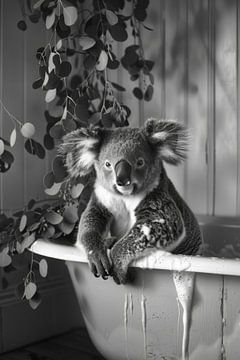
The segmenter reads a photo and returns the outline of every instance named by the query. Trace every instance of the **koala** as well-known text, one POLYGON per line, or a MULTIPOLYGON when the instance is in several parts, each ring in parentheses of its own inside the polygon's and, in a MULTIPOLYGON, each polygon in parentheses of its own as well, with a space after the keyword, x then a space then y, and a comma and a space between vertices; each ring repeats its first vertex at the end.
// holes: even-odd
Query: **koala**
POLYGON ((164 162, 176 165, 186 158, 188 133, 183 125, 174 120, 158 120, 150 118, 142 128, 124 128, 108 129, 97 127, 81 128, 66 135, 60 147, 60 152, 65 158, 65 163, 70 176, 74 179, 95 172, 94 188, 88 204, 80 219, 77 238, 77 244, 83 244, 87 254, 91 271, 96 276, 101 276, 105 279, 111 274, 117 284, 125 284, 128 279, 128 266, 134 260, 157 249, 177 254, 193 255, 199 253, 202 243, 200 230, 196 219, 190 209, 178 193, 165 171, 164 162))

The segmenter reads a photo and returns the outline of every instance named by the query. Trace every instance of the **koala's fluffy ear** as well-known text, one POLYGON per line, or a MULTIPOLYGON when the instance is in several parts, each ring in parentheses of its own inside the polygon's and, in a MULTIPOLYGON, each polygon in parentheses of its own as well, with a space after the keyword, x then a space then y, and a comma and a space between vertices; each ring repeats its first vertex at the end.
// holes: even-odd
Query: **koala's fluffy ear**
POLYGON ((89 174, 93 169, 94 161, 98 155, 98 151, 100 147, 101 141, 101 129, 96 127, 90 128, 81 128, 70 133, 64 136, 62 144, 59 146, 58 150, 59 154, 65 158, 65 164, 67 168, 70 178, 75 178, 89 174))
POLYGON ((159 120, 151 118, 146 121, 144 128, 144 132, 148 139, 151 144, 156 147, 160 158, 168 163, 176 165, 182 161, 186 159, 187 150, 188 146, 188 139, 189 135, 185 127, 180 123, 175 120, 159 120))

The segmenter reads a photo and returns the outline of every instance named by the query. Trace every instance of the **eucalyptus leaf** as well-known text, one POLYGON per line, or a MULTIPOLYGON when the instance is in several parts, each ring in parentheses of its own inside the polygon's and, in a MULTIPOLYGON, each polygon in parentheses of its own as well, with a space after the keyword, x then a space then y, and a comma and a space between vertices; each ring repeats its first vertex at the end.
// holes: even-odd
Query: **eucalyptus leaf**
POLYGON ((106 10, 105 12, 106 18, 109 24, 112 25, 112 26, 117 24, 118 22, 118 17, 114 12, 110 10, 106 10))
POLYGON ((6 249, 7 248, 3 249, 0 253, 0 267, 5 267, 11 264, 12 260, 12 259, 8 254, 8 248, 6 249))
POLYGON ((20 221, 19 228, 20 232, 23 232, 27 224, 27 218, 26 214, 23 214, 20 221))
POLYGON ((55 69, 55 65, 53 61, 53 57, 57 54, 55 52, 51 52, 49 56, 48 63, 48 71, 50 75, 51 71, 55 69))
POLYGON ((54 211, 49 211, 45 214, 45 218, 50 224, 55 225, 60 224, 62 221, 63 220, 63 216, 58 213, 54 211))
POLYGON ((34 231, 32 234, 26 236, 20 244, 20 248, 19 246, 18 251, 20 254, 22 253, 33 244, 36 238, 36 235, 34 231))
POLYGON ((60 139, 67 133, 64 130, 64 129, 61 122, 57 122, 54 126, 51 127, 50 132, 51 137, 55 139, 60 139))
POLYGON ((53 186, 55 179, 53 172, 52 171, 48 173, 44 176, 43 182, 46 187, 47 188, 51 188, 53 186))
POLYGON ((78 214, 78 210, 76 205, 69 205, 71 206, 66 206, 64 211, 63 213, 63 217, 65 221, 71 224, 75 224, 78 220, 79 219, 78 214))
POLYGON ((58 70, 58 76, 62 78, 69 76, 69 75, 71 72, 72 68, 71 63, 67 61, 63 61, 60 65, 59 69, 58 70))
POLYGON ((25 21, 24 20, 20 20, 17 24, 17 26, 20 30, 25 31, 27 29, 27 25, 25 21))
POLYGON ((72 232, 75 227, 75 224, 68 223, 67 221, 65 221, 61 222, 59 225, 58 223, 58 227, 65 235, 69 235, 72 232))
POLYGON ((48 265, 46 260, 45 259, 41 259, 41 261, 39 263, 39 272, 41 276, 45 278, 47 276, 48 270, 48 265))
POLYGON ((0 139, 0 156, 3 154, 5 149, 4 148, 4 143, 2 139, 0 139))
POLYGON ((37 290, 37 287, 35 283, 33 282, 29 282, 25 287, 24 296, 25 296, 27 300, 31 299, 35 294, 37 290))
POLYGON ((36 81, 34 81, 32 85, 33 89, 37 89, 41 87, 42 87, 43 83, 43 79, 41 78, 37 79, 36 81))
POLYGON ((150 101, 152 99, 153 93, 154 89, 153 91, 153 87, 152 85, 148 85, 148 86, 144 94, 144 100, 146 101, 150 101))
POLYGON ((61 188, 61 185, 63 184, 59 183, 54 183, 52 187, 48 189, 44 189, 44 191, 47 195, 52 196, 57 195, 59 192, 61 188))
POLYGON ((32 138, 35 133, 35 127, 32 123, 28 122, 26 122, 21 128, 21 134, 26 138, 32 138))
POLYGON ((80 183, 79 184, 73 185, 70 191, 71 195, 73 199, 77 199, 81 194, 82 190, 84 189, 84 185, 80 183))
POLYGON ((78 12, 76 7, 72 6, 66 6, 68 7, 63 7, 63 13, 64 21, 67 26, 72 26, 77 20, 78 16, 78 12))
POLYGON ((133 90, 133 93, 136 98, 140 100, 144 99, 143 98, 143 93, 141 89, 137 87, 136 86, 133 90))
POLYGON ((46 17, 46 29, 49 30, 53 25, 55 21, 56 16, 55 9, 53 9, 52 13, 46 17))
POLYGON ((60 183, 61 182, 66 178, 68 174, 66 168, 64 164, 63 158, 59 156, 56 156, 53 161, 52 163, 52 167, 54 176, 54 180, 56 183, 60 183))
POLYGON ((47 91, 46 94, 45 99, 46 103, 50 103, 51 102, 55 99, 56 95, 56 89, 51 89, 47 91))
POLYGON ((87 50, 91 48, 96 44, 96 40, 93 38, 86 36, 81 36, 79 39, 79 43, 82 48, 82 50, 87 50))
POLYGON ((30 307, 34 310, 36 310, 41 303, 42 301, 40 294, 37 291, 31 299, 29 299, 29 303, 30 307))
POLYGON ((42 5, 43 4, 45 0, 38 0, 33 6, 34 9, 36 9, 42 5))
POLYGON ((102 50, 99 57, 97 62, 96 65, 96 69, 99 71, 103 71, 106 67, 108 63, 108 57, 107 53, 103 50, 102 50))

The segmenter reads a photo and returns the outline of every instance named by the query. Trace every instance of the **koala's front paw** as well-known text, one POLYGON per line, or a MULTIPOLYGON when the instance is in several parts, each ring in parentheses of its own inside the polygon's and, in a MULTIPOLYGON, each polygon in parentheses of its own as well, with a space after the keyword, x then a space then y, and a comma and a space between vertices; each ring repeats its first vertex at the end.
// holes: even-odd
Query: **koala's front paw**
POLYGON ((127 271, 128 269, 120 265, 116 265, 116 263, 113 267, 112 274, 114 280, 116 284, 120 285, 121 284, 126 284, 127 280, 128 280, 127 271))
POLYGON ((111 250, 111 257, 113 265, 112 274, 114 281, 118 284, 124 284, 127 282, 128 278, 127 274, 128 272, 128 263, 126 257, 125 258, 121 252, 121 245, 120 247, 118 243, 116 243, 111 250))
POLYGON ((89 263, 90 268, 95 277, 103 276, 102 277, 105 281, 112 272, 112 267, 106 251, 107 250, 101 249, 103 250, 97 250, 93 251, 93 250, 88 253, 88 257, 89 263))

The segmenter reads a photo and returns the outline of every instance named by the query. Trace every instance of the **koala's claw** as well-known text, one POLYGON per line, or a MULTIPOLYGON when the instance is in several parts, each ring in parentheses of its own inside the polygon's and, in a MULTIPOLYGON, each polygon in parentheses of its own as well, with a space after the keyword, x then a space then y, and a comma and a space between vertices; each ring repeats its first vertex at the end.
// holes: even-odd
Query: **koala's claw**
POLYGON ((103 276, 101 277, 105 280, 109 278, 107 277, 110 276, 112 271, 110 262, 106 253, 104 252, 99 253, 99 250, 98 252, 90 254, 88 258, 91 271, 95 277, 98 277, 103 276))

